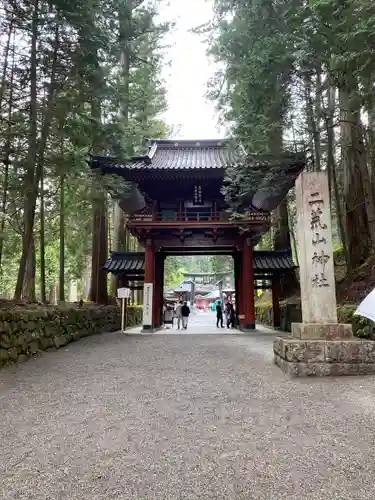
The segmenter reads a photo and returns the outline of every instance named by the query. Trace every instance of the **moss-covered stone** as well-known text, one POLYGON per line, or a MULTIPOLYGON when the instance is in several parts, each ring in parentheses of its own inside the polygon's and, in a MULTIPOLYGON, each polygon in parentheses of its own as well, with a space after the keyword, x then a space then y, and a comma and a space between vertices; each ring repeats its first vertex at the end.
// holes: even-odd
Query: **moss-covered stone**
MULTIPOLYGON (((353 328, 353 332, 355 336, 364 339, 375 340, 375 323, 367 319, 360 316, 353 316, 357 308, 357 305, 352 303, 346 303, 338 306, 337 310, 339 323, 352 324, 353 328)), ((291 331, 291 323, 298 323, 302 321, 302 315, 300 305, 298 304, 284 303, 286 304, 281 304, 281 329, 285 331, 291 331)), ((260 306, 256 306, 256 322, 262 324, 272 326, 272 309, 264 305, 260 306)))
POLYGON ((4 365, 9 359, 9 354, 7 349, 1 349, 0 347, 0 366, 4 365))
MULTIPOLYGON (((25 360, 36 353, 53 347, 58 348, 83 337, 95 334, 119 330, 121 322, 120 309, 116 306, 99 306, 95 304, 90 304, 79 307, 75 305, 56 306, 46 306, 25 304, 21 303, 17 304, 12 303, 9 309, 0 309, 0 367, 11 361, 25 360)), ((134 307, 129 307, 127 311, 127 327, 134 326, 141 324, 142 314, 142 308, 134 307)))
POLYGON ((37 353, 39 349, 39 346, 38 341, 34 340, 35 341, 30 342, 28 346, 29 353, 33 355, 37 353))
POLYGON ((10 360, 15 361, 17 360, 19 354, 20 354, 17 348, 15 347, 10 347, 12 348, 8 349, 8 355, 10 360))

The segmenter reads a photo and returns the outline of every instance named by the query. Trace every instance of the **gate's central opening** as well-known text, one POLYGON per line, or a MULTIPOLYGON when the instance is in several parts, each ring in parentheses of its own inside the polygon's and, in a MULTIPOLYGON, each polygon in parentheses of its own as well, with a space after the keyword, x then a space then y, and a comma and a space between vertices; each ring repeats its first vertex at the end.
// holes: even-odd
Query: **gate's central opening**
POLYGON ((237 326, 234 274, 234 264, 232 255, 187 255, 182 254, 167 256, 165 260, 164 275, 164 325, 179 326, 178 316, 181 304, 186 303, 189 308, 191 318, 199 325, 214 326, 214 316, 222 312, 223 319, 222 326, 233 327, 237 326))

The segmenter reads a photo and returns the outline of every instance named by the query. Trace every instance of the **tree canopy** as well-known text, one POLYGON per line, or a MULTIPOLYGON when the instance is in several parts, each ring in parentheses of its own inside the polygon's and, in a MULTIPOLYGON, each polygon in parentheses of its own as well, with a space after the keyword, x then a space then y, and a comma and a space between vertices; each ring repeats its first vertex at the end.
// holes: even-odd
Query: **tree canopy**
MULTIPOLYGON (((328 171, 331 192, 335 234, 343 246, 349 271, 364 262, 374 245, 374 185, 373 181, 374 155, 374 86, 375 64, 373 44, 375 15, 375 5, 368 0, 351 1, 315 0, 307 3, 287 0, 233 1, 215 0, 215 18, 209 26, 202 27, 209 37, 211 55, 221 67, 210 83, 209 96, 216 102, 223 121, 230 123, 235 141, 249 153, 270 153, 276 158, 284 151, 303 152, 307 157, 307 169, 328 171)), ((253 183, 258 172, 245 164, 230 170, 227 179, 226 196, 238 198, 240 185, 243 196, 253 183)), ((294 209, 289 202, 289 208, 283 203, 275 213, 274 248, 291 246, 287 228, 293 228, 294 209)))
MULTIPOLYGON (((166 137, 169 130, 160 117, 166 106, 165 90, 161 75, 164 54, 163 37, 170 26, 157 22, 158 2, 145 2, 138 0, 86 0, 78 4, 69 0, 47 2, 43 0, 5 1, 0 7, 0 24, 3 35, 0 49, 0 145, 2 152, 0 174, 2 183, 0 233, 1 294, 10 297, 15 289, 15 297, 35 300, 36 296, 44 300, 55 293, 59 282, 61 300, 68 295, 69 284, 78 279, 80 291, 88 297, 91 253, 107 255, 107 248, 102 252, 106 237, 103 231, 109 229, 110 238, 114 231, 110 207, 117 202, 107 197, 90 173, 87 163, 89 153, 115 155, 124 160, 141 149, 147 137, 166 137), (101 235, 93 235, 93 220, 101 222, 101 235)), ((129 235, 126 244, 129 249, 135 244, 129 235)))

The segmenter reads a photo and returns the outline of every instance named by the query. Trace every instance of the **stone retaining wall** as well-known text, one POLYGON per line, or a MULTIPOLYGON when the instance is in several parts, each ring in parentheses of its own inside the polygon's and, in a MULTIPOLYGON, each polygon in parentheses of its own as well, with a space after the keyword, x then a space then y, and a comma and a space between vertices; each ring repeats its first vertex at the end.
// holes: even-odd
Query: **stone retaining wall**
MULTIPOLYGON (((24 361, 29 357, 50 348, 59 348, 71 342, 90 335, 119 330, 121 321, 119 308, 115 306, 104 306, 92 305, 61 307, 24 305, 23 307, 16 307, 9 310, 0 310, 0 367, 9 362, 24 361)), ((128 308, 127 317, 127 326, 135 326, 141 323, 142 313, 142 308, 128 308)))
MULTIPOLYGON (((302 314, 301 309, 299 304, 292 303, 280 304, 281 323, 280 328, 284 331, 291 331, 291 323, 298 323, 302 321, 302 314)), ((257 306, 256 304, 255 310, 256 318, 256 322, 265 325, 272 326, 272 307, 262 306, 257 306)))

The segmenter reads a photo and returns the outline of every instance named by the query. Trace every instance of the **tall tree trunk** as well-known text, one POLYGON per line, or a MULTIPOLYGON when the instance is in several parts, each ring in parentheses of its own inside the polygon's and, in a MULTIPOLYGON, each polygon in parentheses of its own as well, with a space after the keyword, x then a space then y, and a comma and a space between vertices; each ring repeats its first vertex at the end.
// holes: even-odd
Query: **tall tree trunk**
POLYGON ((46 304, 46 279, 45 256, 45 221, 44 198, 44 173, 42 170, 40 181, 40 286, 41 302, 46 304))
POLYGON ((91 253, 86 256, 86 263, 84 276, 83 291, 83 299, 86 299, 85 300, 89 298, 91 282, 91 272, 92 258, 91 253))
MULTIPOLYGON (((121 209, 117 200, 114 200, 113 207, 113 222, 112 245, 112 252, 126 251, 126 239, 127 241, 126 232, 126 220, 124 212, 121 209)), ((113 274, 111 277, 111 296, 116 297, 117 293, 118 283, 117 277, 113 274)))
POLYGON ((332 199, 332 192, 335 206, 338 229, 341 242, 343 246, 344 253, 348 274, 350 275, 352 271, 352 265, 347 243, 342 206, 340 196, 338 178, 337 167, 334 152, 335 147, 334 140, 334 119, 336 96, 336 91, 335 87, 331 86, 328 88, 327 103, 326 125, 327 135, 327 170, 328 174, 331 199, 332 199))
MULTIPOLYGON (((5 237, 6 215, 8 198, 9 182, 9 170, 11 162, 11 156, 13 140, 12 133, 12 122, 14 79, 15 62, 14 61, 14 53, 15 43, 13 38, 12 64, 9 85, 9 97, 7 115, 7 128, 4 149, 4 160, 3 158, 4 166, 3 191, 1 206, 0 237, 0 273, 1 275, 2 263, 2 259, 5 237)), ((8 59, 9 47, 7 43, 6 50, 6 64, 8 59)), ((5 85, 5 78, 6 74, 4 74, 2 85, 5 85)), ((10 43, 11 30, 10 28, 9 35, 9 41, 10 43)))
MULTIPOLYGON (((14 25, 14 15, 12 10, 10 22, 8 28, 7 36, 4 50, 3 61, 3 67, 2 76, 0 84, 0 109, 1 111, 4 96, 6 88, 7 88, 6 81, 8 66, 10 48, 14 25)), ((14 63, 14 42, 13 45, 13 54, 12 58, 14 63)), ((13 87, 10 87, 11 92, 13 87)), ((12 74, 13 76, 13 69, 12 74)))
MULTIPOLYGON (((273 240, 275 250, 283 250, 292 253, 291 242, 289 227, 289 219, 288 202, 287 198, 284 198, 275 211, 275 230, 273 240)), ((299 284, 295 272, 291 271, 289 274, 284 276, 280 281, 281 297, 287 297, 292 295, 299 290, 299 284)), ((269 150, 272 155, 276 156, 281 155, 283 151, 282 130, 281 124, 277 129, 276 127, 269 141, 269 150)), ((277 121, 281 122, 281 117, 279 116, 277 121)))
POLYGON ((316 171, 321 171, 321 149, 320 130, 321 108, 321 77, 320 70, 317 70, 316 77, 315 93, 312 97, 312 85, 311 76, 307 74, 305 76, 305 92, 306 108, 307 122, 310 138, 310 142, 312 146, 312 154, 314 169, 316 171))
MULTIPOLYGON (((311 155, 313 166, 313 170, 320 171, 321 167, 320 152, 320 131, 318 130, 318 126, 317 121, 314 110, 314 100, 312 96, 312 90, 311 75, 306 74, 304 78, 305 88, 305 101, 308 131, 309 131, 309 142, 311 145, 311 155)), ((316 95, 315 100, 316 102, 317 97, 316 95)))
POLYGON ((35 286, 36 270, 36 262, 35 247, 34 238, 32 238, 31 244, 29 248, 29 252, 26 264, 26 270, 22 290, 22 297, 25 301, 30 302, 36 302, 35 286))
POLYGON ((60 202, 59 233, 59 247, 60 245, 59 252, 59 302, 65 302, 65 201, 64 197, 65 191, 65 175, 64 173, 60 175, 60 202))
POLYGON ((289 230, 289 226, 288 203, 286 197, 280 204, 277 208, 275 212, 275 220, 276 224, 274 236, 274 250, 291 250, 291 243, 289 230))
POLYGON ((319 171, 321 170, 321 122, 322 94, 321 75, 321 71, 319 68, 316 73, 315 103, 315 117, 314 138, 315 158, 316 166, 316 170, 319 171))
MULTIPOLYGON (((102 269, 108 256, 108 244, 107 209, 106 196, 103 188, 98 179, 95 179, 92 188, 92 248, 91 271, 91 279, 89 297, 90 301, 104 304, 108 304, 107 273, 102 269)), ((90 106, 91 104, 91 119, 96 125, 93 130, 92 149, 94 153, 99 154, 104 150, 102 127, 101 98, 104 82, 102 71, 100 67, 98 55, 98 47, 95 40, 90 39, 90 50, 94 68, 91 75, 91 82, 92 92, 90 106)), ((88 37, 91 37, 91 33, 87 33, 88 37)), ((85 43, 84 37, 81 43, 85 43)))
POLYGON ((39 141, 37 139, 37 88, 36 84, 37 72, 37 59, 36 54, 37 46, 38 24, 39 20, 38 15, 38 0, 34 0, 34 9, 32 27, 31 71, 30 128, 30 135, 28 156, 27 163, 27 170, 25 178, 25 192, 26 190, 24 209, 24 230, 22 250, 16 287, 14 296, 16 300, 21 296, 23 280, 29 248, 33 234, 34 226, 36 205, 38 194, 38 188, 43 168, 45 151, 53 113, 53 103, 56 85, 56 80, 57 60, 59 45, 59 25, 56 25, 55 29, 54 50, 52 59, 51 74, 43 123, 39 141))
MULTIPOLYGON (((119 106, 119 119, 126 131, 128 126, 129 114, 130 57, 129 38, 131 34, 132 1, 122 4, 119 10, 119 31, 120 53, 120 67, 119 84, 122 91, 119 106)), ((117 200, 115 200, 113 210, 113 230, 112 251, 116 252, 123 251, 127 251, 126 217, 119 205, 117 200)), ((111 275, 111 295, 115 297, 118 284, 117 276, 111 275)), ((129 156, 132 152, 128 146, 126 153, 129 156)))
MULTIPOLYGON (((291 250, 291 244, 289 230, 289 223, 287 197, 280 204, 275 211, 275 217, 274 250, 291 250)), ((273 133, 269 141, 269 152, 276 157, 282 154, 283 150, 282 133, 282 126, 274 129, 273 133)), ((277 120, 281 120, 279 116, 277 120)))
POLYGON ((375 192, 375 129, 375 98, 373 90, 373 82, 374 78, 373 77, 367 91, 369 96, 367 100, 368 124, 368 139, 369 161, 369 165, 371 182, 373 191, 375 192))
POLYGON ((353 110, 351 102, 350 89, 340 89, 340 127, 342 160, 344 175, 344 195, 346 214, 346 231, 351 264, 354 268, 363 263, 369 254, 372 241, 374 246, 375 238, 374 223, 373 202, 369 198, 368 190, 371 186, 364 185, 370 182, 366 173, 367 165, 363 165, 364 160, 363 145, 360 123, 359 110, 353 110))
MULTIPOLYGON (((103 268, 108 256, 108 243, 107 212, 106 196, 104 190, 99 181, 95 178, 96 184, 93 189, 92 204, 93 225, 92 232, 92 250, 91 273, 91 279, 89 297, 90 301, 102 304, 108 304, 107 275, 103 268)), ((101 113, 100 102, 93 100, 91 107, 92 116, 95 120, 97 124, 101 124, 101 113)), ((101 129, 99 125, 93 139, 93 149, 96 150, 100 149, 101 139, 101 129)))
POLYGON ((108 244, 107 237, 107 212, 105 196, 104 192, 99 189, 93 202, 93 229, 92 250, 91 281, 89 299, 90 301, 102 304, 108 304, 107 275, 103 268, 108 256, 107 253, 108 244))
POLYGON ((24 229, 22 251, 14 297, 17 301, 21 298, 30 246, 32 241, 35 212, 36 197, 35 188, 35 167, 37 155, 37 47, 38 35, 39 13, 39 0, 34 0, 31 29, 30 75, 30 120, 28 144, 28 151, 26 163, 26 172, 24 182, 25 192, 24 215, 24 229))
POLYGON ((56 281, 53 281, 53 282, 50 289, 48 302, 53 305, 56 305, 57 303, 57 285, 56 281))

